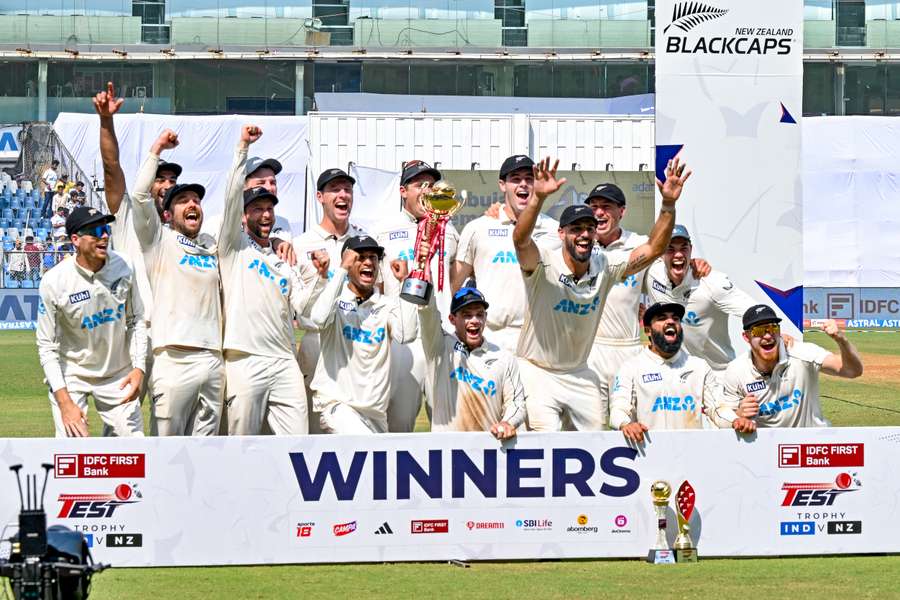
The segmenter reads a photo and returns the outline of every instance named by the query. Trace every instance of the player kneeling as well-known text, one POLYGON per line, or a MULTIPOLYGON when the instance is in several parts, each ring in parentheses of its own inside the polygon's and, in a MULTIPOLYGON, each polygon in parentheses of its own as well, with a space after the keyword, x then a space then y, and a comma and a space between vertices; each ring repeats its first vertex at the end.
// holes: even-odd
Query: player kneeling
MULTIPOLYGON (((673 303, 657 303, 645 310, 643 324, 651 343, 638 355, 625 363, 616 377, 611 398, 610 423, 612 427, 621 430, 627 439, 636 443, 643 443, 646 430, 702 429, 704 412, 715 425, 728 427, 730 422, 717 416, 714 404, 718 396, 717 382, 710 366, 703 360, 692 356, 682 349, 683 335, 681 320, 685 312, 684 306, 673 303)), ((747 419, 735 419, 732 425, 736 430, 746 432, 754 430, 753 423, 747 419)))
MULTIPOLYGON (((320 333, 321 352, 311 384, 314 411, 319 412, 323 431, 331 433, 362 434, 388 432, 387 413, 390 396, 390 365, 391 339, 404 345, 417 337, 416 310, 407 303, 401 303, 399 298, 383 296, 376 290, 376 280, 384 250, 372 237, 362 235, 348 238, 342 248, 342 262, 312 308, 310 320, 320 333)), ((392 275, 402 282, 409 272, 405 261, 391 261, 392 275)))

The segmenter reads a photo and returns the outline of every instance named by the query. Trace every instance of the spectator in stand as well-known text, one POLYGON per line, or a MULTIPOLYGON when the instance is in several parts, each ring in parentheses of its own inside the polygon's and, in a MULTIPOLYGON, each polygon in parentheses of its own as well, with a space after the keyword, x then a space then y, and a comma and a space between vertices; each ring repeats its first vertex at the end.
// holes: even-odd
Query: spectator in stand
POLYGON ((52 197, 52 209, 54 213, 61 207, 65 206, 67 201, 67 197, 64 192, 64 186, 61 182, 56 184, 56 188, 55 193, 52 197))
POLYGON ((76 190, 71 190, 67 196, 65 203, 65 207, 70 214, 75 208, 81 205, 78 201, 78 196, 76 190))
POLYGON ((54 159, 49 167, 44 171, 41 177, 41 183, 43 184, 44 198, 41 214, 43 218, 48 218, 51 216, 53 196, 56 191, 56 185, 59 179, 57 169, 59 165, 59 161, 54 159))
POLYGON ((11 279, 16 282, 20 283, 26 278, 27 262, 21 238, 18 238, 15 243, 15 249, 8 253, 8 272, 11 279))
POLYGON ((51 238, 49 235, 43 245, 44 249, 42 256, 41 276, 54 266, 57 262, 55 248, 51 238))
POLYGON ((74 187, 74 183, 69 180, 68 174, 61 174, 59 181, 64 184, 64 193, 68 194, 74 187))
POLYGON ((39 280, 41 271, 41 254, 43 249, 39 244, 35 243, 33 236, 26 236, 25 241, 24 250, 26 255, 27 263, 27 273, 29 278, 33 280, 39 280))
POLYGON ((52 234, 55 239, 66 238, 65 227, 65 223, 68 212, 63 205, 56 210, 54 215, 51 219, 52 234))

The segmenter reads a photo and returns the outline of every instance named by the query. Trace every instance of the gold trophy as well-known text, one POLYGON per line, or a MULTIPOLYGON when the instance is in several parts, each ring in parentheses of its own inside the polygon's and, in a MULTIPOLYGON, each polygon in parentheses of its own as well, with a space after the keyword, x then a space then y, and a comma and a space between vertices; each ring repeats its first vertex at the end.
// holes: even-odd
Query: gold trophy
POLYGON ((696 548, 694 548, 690 535, 690 530, 689 521, 695 506, 695 492, 691 484, 686 479, 680 486, 676 495, 676 502, 678 525, 679 533, 674 543, 677 562, 697 563, 698 558, 696 548))
POLYGON ((664 481, 656 481, 651 484, 650 490, 658 525, 656 542, 649 552, 647 558, 647 563, 658 564, 675 564, 675 555, 668 545, 666 536, 667 522, 667 510, 671 493, 671 487, 669 483, 664 481))
POLYGON ((415 245, 416 259, 416 267, 402 284, 400 296, 405 300, 418 305, 428 305, 432 292, 432 284, 430 278, 430 271, 427 267, 434 255, 438 253, 438 290, 443 290, 444 270, 444 243, 446 227, 452 216, 463 207, 467 194, 463 189, 457 198, 456 188, 449 182, 441 180, 426 188, 419 197, 419 202, 427 216, 419 221, 415 245), (423 239, 429 242, 428 256, 419 256, 419 247, 423 239))

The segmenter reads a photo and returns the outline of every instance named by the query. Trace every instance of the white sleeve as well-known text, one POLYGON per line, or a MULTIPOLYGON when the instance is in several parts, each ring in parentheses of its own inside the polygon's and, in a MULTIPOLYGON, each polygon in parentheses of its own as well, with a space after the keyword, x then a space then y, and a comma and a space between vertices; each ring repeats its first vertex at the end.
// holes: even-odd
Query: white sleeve
POLYGON ((757 302, 746 293, 740 289, 724 274, 713 272, 706 278, 706 282, 710 289, 713 300, 716 306, 724 312, 732 316, 740 317, 757 302))
POLYGON ((334 319, 336 307, 336 303, 343 287, 347 272, 345 268, 339 267, 335 270, 334 275, 313 305, 309 315, 310 320, 316 328, 321 331, 330 325, 334 319))
POLYGON ((326 278, 317 277, 314 281, 307 284, 303 282, 296 269, 290 269, 291 284, 290 299, 291 307, 298 317, 308 317, 311 308, 323 292, 328 282, 326 278))
POLYGON ((150 152, 138 172, 134 188, 132 208, 134 220, 134 229, 143 251, 147 251, 154 247, 162 235, 162 225, 153 199, 150 193, 152 185, 155 180, 160 157, 150 152))
POLYGON ((744 396, 742 387, 739 378, 735 372, 735 366, 733 362, 726 370, 724 374, 719 377, 719 384, 715 391, 714 414, 711 419, 721 428, 729 427, 732 422, 738 418, 735 410, 739 407, 740 401, 744 396))
POLYGON ((721 383, 716 373, 706 364, 706 371, 703 382, 702 399, 703 412, 716 427, 722 428, 726 428, 730 427, 731 420, 724 417, 728 415, 719 415, 718 410, 717 403, 721 395, 720 391, 721 387, 721 383))
POLYGON ((393 297, 388 320, 391 338, 398 343, 405 344, 414 341, 418 335, 418 310, 416 305, 402 300, 398 297, 393 297))
POLYGON ((146 373, 146 365, 149 341, 143 303, 136 282, 136 278, 133 276, 126 308, 126 328, 129 341, 129 353, 133 367, 137 368, 146 373))
POLYGON ((217 238, 218 250, 220 257, 232 254, 240 249, 242 230, 243 200, 243 184, 246 170, 247 148, 239 144, 235 149, 233 165, 226 184, 224 213, 221 220, 217 238))
POLYGON ((473 221, 472 221, 464 227, 457 243, 457 248, 455 256, 455 260, 474 266, 475 260, 475 232, 476 228, 473 221))
POLYGON ((53 291, 45 278, 40 287, 40 302, 38 312, 36 335, 39 359, 52 393, 67 386, 61 368, 59 356, 59 344, 56 320, 58 308, 55 303, 53 291))
POLYGON ((611 429, 618 430, 623 426, 636 420, 636 403, 633 378, 633 368, 626 362, 615 376, 610 398, 610 414, 609 423, 611 429))
POLYGON ((624 280, 626 276, 626 272, 630 259, 630 251, 622 250, 603 251, 606 259, 606 271, 609 277, 615 282, 620 282, 624 280))
POLYGON ((507 359, 508 364, 504 374, 502 388, 502 398, 503 414, 500 420, 504 421, 517 428, 525 421, 526 411, 526 397, 524 387, 521 381, 516 358, 508 354, 507 359))
POLYGON ((788 354, 792 357, 813 364, 817 370, 820 369, 823 361, 833 353, 815 344, 804 342, 798 342, 793 345, 793 347, 788 350, 788 354))
MULTIPOLYGON (((432 294, 427 304, 418 308, 419 329, 424 353, 426 357, 432 359, 440 355, 444 349, 443 330, 441 326, 441 315, 436 305, 435 294, 432 294)), ((409 304, 406 300, 401 299, 401 302, 409 304)))

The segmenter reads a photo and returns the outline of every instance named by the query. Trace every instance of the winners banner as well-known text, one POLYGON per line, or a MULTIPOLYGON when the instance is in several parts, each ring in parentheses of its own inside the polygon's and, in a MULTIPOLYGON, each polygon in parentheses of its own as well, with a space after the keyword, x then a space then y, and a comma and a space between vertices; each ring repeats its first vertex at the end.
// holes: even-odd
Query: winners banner
MULTIPOLYGON (((803 320, 802 202, 800 162, 803 66, 803 2, 799 0, 659 0, 656 4, 656 173, 661 179, 667 161, 678 154, 694 172, 678 205, 678 222, 686 226, 692 236, 694 255, 707 259, 715 268, 729 275, 734 284, 762 302, 775 306, 787 319, 781 326, 796 336, 803 320)), ((737 348, 745 343, 736 337, 737 348)))
MULTIPOLYGON (((49 525, 63 525, 86 534, 95 560, 118 566, 146 566, 615 557, 645 557, 657 537, 657 520, 650 496, 651 483, 663 479, 676 491, 687 481, 695 493, 689 531, 701 557, 899 552, 900 548, 900 480, 896 476, 896 458, 900 452, 900 427, 790 430, 765 430, 747 439, 729 431, 652 432, 640 451, 628 446, 619 432, 526 434, 502 446, 487 434, 407 434, 368 436, 45 439, 0 439, 0 476, 8 477, 0 502, 5 538, 15 532, 19 500, 9 465, 24 464, 23 473, 39 472, 41 462, 53 464, 45 498, 49 525)), ((675 498, 668 508, 668 543, 676 536, 675 498)))

